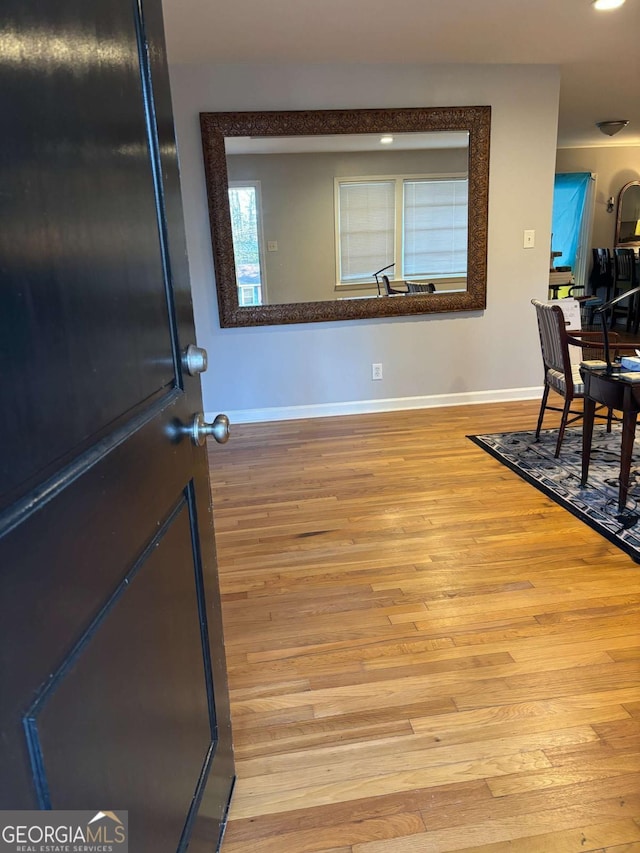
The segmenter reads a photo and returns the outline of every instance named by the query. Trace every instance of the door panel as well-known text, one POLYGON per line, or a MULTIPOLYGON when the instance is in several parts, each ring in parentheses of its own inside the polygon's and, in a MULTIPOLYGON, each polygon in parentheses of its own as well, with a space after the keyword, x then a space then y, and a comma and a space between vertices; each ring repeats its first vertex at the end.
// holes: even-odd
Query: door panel
POLYGON ((18 63, 1 98, 7 115, 12 115, 12 133, 3 143, 3 191, 12 199, 0 221, 0 236, 4 275, 8 274, 14 284, 7 296, 7 329, 0 342, 8 396, 21 401, 24 381, 37 389, 37 408, 24 404, 0 410, 0 426, 6 454, 16 457, 1 472, 2 491, 15 499, 15 489, 54 462, 67 457, 126 412, 175 380, 165 284, 156 215, 156 201, 131 0, 116 0, 93 19, 82 10, 83 0, 66 0, 47 9, 49 34, 42 36, 35 21, 26 21, 18 45, 39 47, 29 70, 18 63), (31 431, 30 454, 22 453, 26 431, 31 431), (31 429, 36 416, 42 426, 35 437, 31 429))
POLYGON ((97 800, 125 803, 157 851, 176 851, 193 793, 211 739, 201 634, 196 619, 183 625, 176 614, 198 611, 194 563, 189 567, 182 557, 191 547, 189 515, 185 500, 181 500, 126 578, 107 609, 90 629, 73 659, 67 660, 38 702, 33 714, 34 746, 40 747, 44 777, 42 781, 53 807, 91 809, 97 800), (164 748, 167 728, 171 731, 171 749, 164 748), (122 685, 135 685, 135 689, 122 690, 122 685), (156 815, 163 815, 161 825, 156 824, 156 815), (76 721, 72 729, 68 724, 70 716, 76 721))
POLYGON ((71 483, 65 483, 56 498, 38 503, 38 509, 22 519, 19 514, 16 525, 0 539, 0 600, 9 603, 0 622, 0 683, 13 685, 18 700, 38 691, 65 658, 128 573, 136 559, 157 532, 159 520, 164 519, 187 485, 183 471, 191 464, 192 448, 184 440, 175 445, 171 454, 166 455, 167 431, 173 422, 186 418, 184 399, 180 396, 131 436, 92 465, 71 483), (164 457, 164 469, 149 492, 139 478, 152 476, 159 456, 164 457))
POLYGON ((0 154, 3 192, 0 196, 0 350, 5 404, 0 410, 3 450, 0 467, 0 808, 129 809, 130 849, 140 853, 185 851, 192 835, 214 850, 221 836, 234 778, 223 638, 206 455, 187 435, 194 413, 202 411, 200 382, 181 370, 181 354, 195 338, 159 0, 61 0, 53 5, 8 0, 3 7, 3 58, 0 64, 0 108, 13 119, 5 128, 0 154))

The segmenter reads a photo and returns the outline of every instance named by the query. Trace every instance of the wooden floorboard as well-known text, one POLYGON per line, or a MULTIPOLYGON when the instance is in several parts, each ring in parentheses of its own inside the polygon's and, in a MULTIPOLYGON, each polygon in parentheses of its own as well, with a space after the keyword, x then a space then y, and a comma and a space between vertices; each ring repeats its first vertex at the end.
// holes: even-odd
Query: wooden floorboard
POLYGON ((640 853, 640 565, 468 440, 467 434, 528 430, 536 423, 537 403, 522 402, 235 426, 228 445, 209 449, 238 780, 223 848, 224 853, 499 853, 640 853))

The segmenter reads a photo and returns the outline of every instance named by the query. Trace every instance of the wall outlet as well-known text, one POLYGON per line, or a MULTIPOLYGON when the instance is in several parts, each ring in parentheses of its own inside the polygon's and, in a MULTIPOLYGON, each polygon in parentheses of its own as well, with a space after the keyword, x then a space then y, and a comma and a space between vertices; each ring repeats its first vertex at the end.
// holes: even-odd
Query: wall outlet
POLYGON ((383 380, 383 367, 382 363, 372 363, 372 380, 383 380))

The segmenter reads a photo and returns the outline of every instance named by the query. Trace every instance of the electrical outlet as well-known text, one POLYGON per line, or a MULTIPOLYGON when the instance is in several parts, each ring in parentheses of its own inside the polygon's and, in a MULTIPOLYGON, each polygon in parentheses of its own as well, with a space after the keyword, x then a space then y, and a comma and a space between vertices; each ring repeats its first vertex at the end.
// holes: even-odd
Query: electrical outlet
POLYGON ((383 367, 382 363, 372 363, 372 380, 383 380, 383 367))

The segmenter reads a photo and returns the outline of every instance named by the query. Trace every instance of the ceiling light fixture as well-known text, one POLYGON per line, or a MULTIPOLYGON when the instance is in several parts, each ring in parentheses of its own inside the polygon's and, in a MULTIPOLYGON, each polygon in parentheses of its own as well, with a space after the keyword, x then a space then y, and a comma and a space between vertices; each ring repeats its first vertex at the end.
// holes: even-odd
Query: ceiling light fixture
POLYGON ((380 143, 383 144, 392 144, 394 140, 393 136, 389 135, 385 135, 380 138, 380 143))
POLYGON ((624 4, 625 0, 593 0, 593 5, 595 9, 600 10, 609 10, 613 9, 618 8, 624 4))
POLYGON ((596 125, 602 133, 609 136, 613 136, 619 132, 629 124, 629 120, 611 120, 607 121, 597 122, 596 125))

